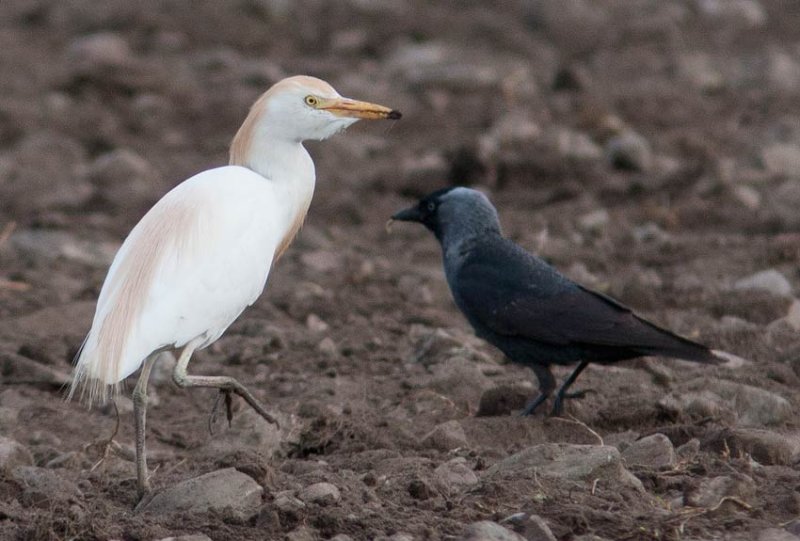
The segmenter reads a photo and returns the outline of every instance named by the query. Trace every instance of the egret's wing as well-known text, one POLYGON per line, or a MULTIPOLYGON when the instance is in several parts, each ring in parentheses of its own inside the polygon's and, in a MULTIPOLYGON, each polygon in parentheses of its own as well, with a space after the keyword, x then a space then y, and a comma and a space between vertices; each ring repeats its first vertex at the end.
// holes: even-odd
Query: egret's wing
POLYGON ((105 384, 118 382, 137 369, 146 356, 161 348, 181 345, 201 335, 214 340, 262 291, 276 250, 282 238, 281 211, 270 183, 257 174, 245 168, 228 166, 201 173, 179 185, 163 197, 134 228, 115 257, 101 291, 92 327, 78 363, 78 376, 94 378, 105 384))

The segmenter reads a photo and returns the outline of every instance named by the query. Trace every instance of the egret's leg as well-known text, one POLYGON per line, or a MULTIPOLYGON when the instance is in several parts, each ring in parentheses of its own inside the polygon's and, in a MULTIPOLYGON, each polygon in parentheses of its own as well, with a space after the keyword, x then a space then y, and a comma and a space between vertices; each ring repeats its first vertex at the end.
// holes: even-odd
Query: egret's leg
POLYGON ((575 381, 580 374, 589 364, 587 361, 581 361, 577 367, 567 378, 557 392, 552 411, 552 416, 560 416, 563 409, 563 400, 566 398, 578 398, 583 396, 587 391, 580 391, 570 394, 565 393, 568 389, 575 381))
POLYGON ((146 460, 145 439, 146 435, 145 430, 147 398, 147 386, 151 370, 157 356, 156 354, 150 356, 144 361, 138 381, 133 393, 133 399, 135 422, 135 433, 136 461, 138 485, 138 493, 140 498, 150 491, 146 460))
POLYGON ((199 387, 216 388, 228 392, 233 392, 241 397, 261 416, 269 422, 278 426, 280 425, 275 418, 267 412, 264 408, 242 384, 232 377, 222 376, 196 376, 188 375, 187 370, 188 363, 192 355, 196 348, 196 345, 190 342, 184 348, 180 355, 173 373, 173 380, 180 387, 199 387))
POLYGON ((538 378, 539 386, 539 394, 528 403, 520 416, 529 416, 551 395, 553 390, 555 387, 555 380, 548 366, 534 365, 531 367, 538 378))

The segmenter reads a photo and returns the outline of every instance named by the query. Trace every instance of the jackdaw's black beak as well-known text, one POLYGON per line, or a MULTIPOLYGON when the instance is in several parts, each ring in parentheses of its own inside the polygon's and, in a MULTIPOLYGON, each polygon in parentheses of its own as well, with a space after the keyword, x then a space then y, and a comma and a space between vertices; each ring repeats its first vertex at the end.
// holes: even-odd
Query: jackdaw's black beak
POLYGON ((417 206, 413 206, 395 213, 391 218, 392 220, 401 221, 413 222, 417 222, 421 221, 421 215, 417 206))

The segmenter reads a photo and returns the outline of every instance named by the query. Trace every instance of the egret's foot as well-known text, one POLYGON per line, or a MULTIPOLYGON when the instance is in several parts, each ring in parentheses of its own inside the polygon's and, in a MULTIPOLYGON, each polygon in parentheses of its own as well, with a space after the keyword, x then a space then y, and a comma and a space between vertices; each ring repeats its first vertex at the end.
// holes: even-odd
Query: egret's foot
POLYGON ((138 494, 138 501, 133 510, 137 512, 146 507, 156 494, 156 491, 153 491, 149 485, 145 488, 139 487, 138 494))

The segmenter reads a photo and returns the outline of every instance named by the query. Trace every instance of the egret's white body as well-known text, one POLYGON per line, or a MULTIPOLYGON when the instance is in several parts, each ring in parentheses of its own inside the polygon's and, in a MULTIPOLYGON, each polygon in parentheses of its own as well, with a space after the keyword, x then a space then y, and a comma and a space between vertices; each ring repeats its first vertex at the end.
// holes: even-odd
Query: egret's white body
POLYGON ((311 77, 297 76, 281 80, 258 99, 236 135, 230 148, 230 165, 198 173, 168 192, 135 226, 116 255, 102 287, 92 325, 78 357, 70 395, 79 388, 86 401, 103 400, 118 389, 118 383, 144 365, 133 397, 137 426, 137 464, 140 494, 149 490, 144 457, 144 432, 147 378, 156 352, 169 349, 182 350, 173 377, 178 385, 212 387, 239 394, 267 420, 274 421, 247 389, 232 377, 190 376, 185 369, 193 351, 213 343, 263 291, 271 268, 301 227, 314 192, 315 172, 313 161, 303 146, 302 140, 327 138, 360 119, 399 118, 399 113, 383 106, 342 98, 328 83, 311 77))

